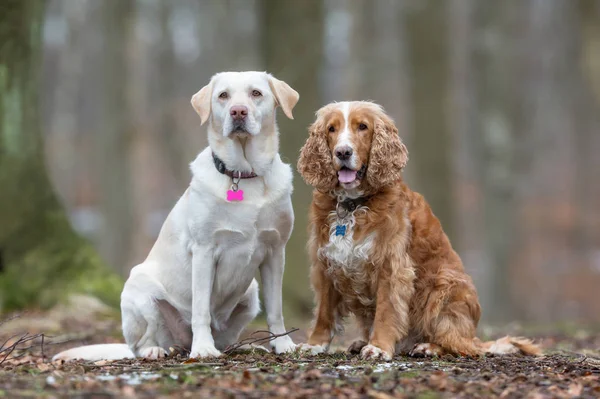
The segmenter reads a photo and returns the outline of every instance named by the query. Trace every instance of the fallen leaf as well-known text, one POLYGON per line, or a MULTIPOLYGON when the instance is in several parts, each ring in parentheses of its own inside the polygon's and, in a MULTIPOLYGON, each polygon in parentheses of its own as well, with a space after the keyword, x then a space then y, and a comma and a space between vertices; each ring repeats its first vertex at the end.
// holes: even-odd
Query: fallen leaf
POLYGON ((442 391, 446 390, 448 383, 448 375, 442 371, 438 371, 438 372, 433 373, 430 378, 430 384, 435 388, 441 391, 442 391))
POLYGON ((252 377, 250 371, 246 369, 246 370, 243 371, 243 375, 242 377, 243 383, 248 383, 251 379, 252 377))
POLYGON ((94 362, 94 365, 99 366, 103 366, 108 364, 110 362, 106 360, 102 360, 94 362))
POLYGON ((383 392, 376 391, 372 389, 371 389, 367 391, 367 393, 370 398, 379 399, 389 399, 394 398, 394 397, 390 395, 383 392))
POLYGON ((573 383, 569 385, 569 390, 568 388, 567 394, 575 397, 579 396, 582 394, 583 388, 582 384, 578 383, 573 383))
POLYGON ((310 370, 309 370, 305 373, 304 378, 306 380, 317 380, 321 378, 322 376, 322 374, 320 370, 316 369, 312 369, 310 370))
POLYGON ((540 392, 538 391, 532 391, 525 397, 528 399, 546 399, 547 397, 540 392))
POLYGON ((129 385, 125 385, 121 390, 123 397, 136 397, 135 388, 129 385))
POLYGON ((46 363, 40 363, 39 365, 38 363, 38 368, 40 371, 41 373, 46 372, 52 369, 52 366, 50 364, 46 363))

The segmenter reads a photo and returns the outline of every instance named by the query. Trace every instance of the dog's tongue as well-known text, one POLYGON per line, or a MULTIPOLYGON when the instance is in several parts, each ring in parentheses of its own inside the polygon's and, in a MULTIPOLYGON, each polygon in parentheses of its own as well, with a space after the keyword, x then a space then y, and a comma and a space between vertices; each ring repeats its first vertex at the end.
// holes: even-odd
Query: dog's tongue
POLYGON ((357 172, 353 170, 347 169, 343 169, 338 171, 338 177, 340 182, 343 183, 349 183, 353 182, 356 178, 356 176, 357 172))

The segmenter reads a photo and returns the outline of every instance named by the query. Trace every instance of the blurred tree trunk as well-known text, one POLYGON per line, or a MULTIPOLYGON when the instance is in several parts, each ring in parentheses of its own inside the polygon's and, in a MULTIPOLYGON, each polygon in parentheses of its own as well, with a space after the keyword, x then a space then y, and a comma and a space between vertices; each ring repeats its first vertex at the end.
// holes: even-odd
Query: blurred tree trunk
POLYGON ((411 154, 409 163, 413 180, 412 187, 423 194, 442 224, 445 231, 451 239, 454 238, 452 181, 451 144, 447 110, 448 106, 449 89, 448 22, 448 3, 431 0, 418 0, 408 2, 406 6, 405 18, 408 50, 407 59, 410 68, 412 108, 413 114, 411 119, 415 134, 407 145, 411 154))
POLYGON ((104 217, 100 244, 100 251, 116 269, 125 272, 129 270, 130 253, 132 240, 131 235, 134 223, 134 215, 132 203, 131 154, 134 131, 130 115, 132 114, 130 105, 128 47, 131 37, 133 11, 134 1, 107 0, 102 3, 105 34, 105 45, 103 61, 104 77, 104 89, 101 97, 104 101, 104 118, 100 126, 102 130, 96 134, 97 164, 101 213, 104 217))
MULTIPOLYGON (((581 0, 579 9, 578 18, 582 35, 582 45, 580 57, 582 75, 578 85, 583 94, 579 108, 585 112, 585 117, 579 120, 581 133, 578 142, 578 154, 582 155, 577 173, 578 207, 578 224, 580 228, 581 243, 578 247, 584 251, 588 270, 597 276, 600 269, 600 181, 597 175, 600 170, 600 119, 600 23, 600 2, 593 0, 581 0)), ((587 312, 593 312, 600 317, 600 301, 596 301, 595 308, 591 308, 587 312)))
POLYGON ((515 91, 515 56, 513 43, 517 38, 511 34, 515 31, 514 18, 519 7, 518 1, 506 1, 489 3, 475 2, 472 16, 474 25, 472 55, 472 77, 475 84, 473 110, 474 134, 471 138, 473 143, 473 151, 477 155, 476 168, 479 181, 478 186, 482 190, 483 220, 482 233, 485 240, 486 259, 491 265, 485 287, 482 292, 485 309, 483 317, 487 320, 505 321, 512 315, 513 307, 510 286, 510 264, 514 241, 513 233, 516 228, 514 210, 516 206, 514 186, 520 178, 516 173, 514 156, 518 139, 518 133, 515 128, 515 102, 512 96, 515 91))
POLYGON ((170 0, 161 0, 159 4, 160 38, 158 45, 158 75, 159 77, 157 97, 162 100, 159 108, 160 116, 157 134, 162 151, 166 158, 166 164, 169 174, 170 192, 182 192, 188 184, 190 179, 188 162, 182 162, 183 145, 181 132, 178 131, 175 119, 175 81, 178 77, 176 54, 173 49, 173 39, 171 31, 171 21, 173 10, 178 5, 170 0))
MULTIPOLYGON (((278 78, 284 80, 300 93, 300 100, 294 111, 294 121, 289 120, 279 111, 278 120, 282 138, 281 154, 284 162, 291 163, 294 172, 299 150, 307 138, 307 127, 314 119, 314 112, 322 105, 319 90, 320 61, 322 57, 323 29, 323 5, 321 0, 284 1, 278 0, 263 0, 264 50, 267 70, 278 78)), ((284 285, 285 304, 292 307, 296 312, 300 311, 309 312, 312 307, 312 296, 306 288, 308 284, 308 265, 306 258, 305 246, 307 239, 307 231, 299 226, 305 226, 311 197, 311 190, 306 187, 300 188, 303 183, 301 177, 295 172, 294 183, 296 189, 293 196, 294 208, 296 219, 294 231, 286 250, 287 261, 284 285)))
MULTIPOLYGON (((365 41, 364 48, 368 50, 362 60, 364 67, 362 75, 363 87, 355 99, 372 99, 381 104, 394 120, 402 139, 409 143, 413 137, 414 132, 411 128, 412 116, 412 105, 409 98, 410 94, 409 66, 407 62, 407 44, 405 40, 398 40, 406 37, 406 26, 404 18, 405 4, 396 0, 376 0, 372 3, 366 1, 365 14, 371 22, 370 35, 365 41)), ((408 181, 412 180, 410 162, 403 174, 408 181)), ((361 35, 361 29, 357 27, 354 31, 361 35)), ((360 25, 362 21, 360 16, 356 19, 360 25)))
POLYGON ((523 56, 519 58, 521 75, 518 90, 514 94, 520 103, 518 125, 521 132, 521 153, 516 154, 521 166, 518 175, 524 177, 517 191, 521 205, 518 234, 518 248, 515 271, 521 273, 521 278, 512 280, 519 285, 519 309, 523 319, 546 321, 565 319, 597 319, 600 308, 597 291, 600 278, 590 262, 599 245, 588 229, 596 214, 589 210, 597 206, 598 198, 593 196, 597 186, 598 154, 593 148, 598 145, 598 109, 595 103, 590 79, 584 75, 586 68, 585 56, 588 51, 579 8, 582 2, 555 0, 531 0, 517 14, 527 22, 519 36, 523 56))
POLYGON ((47 90, 54 93, 52 100, 48 101, 51 105, 51 114, 49 120, 50 131, 45 145, 50 148, 47 155, 52 156, 48 163, 52 168, 50 176, 60 175, 61 179, 52 179, 58 194, 66 204, 72 205, 76 204, 80 170, 76 167, 81 161, 81 155, 78 149, 78 138, 81 129, 78 108, 78 104, 81 98, 80 92, 83 79, 90 79, 84 67, 86 36, 80 33, 89 25, 88 14, 90 7, 88 1, 80 1, 73 3, 63 1, 55 4, 66 25, 66 41, 59 49, 56 78, 52 80, 55 86, 47 90))
POLYGON ((402 137, 406 140, 410 135, 408 117, 409 112, 408 97, 408 76, 405 59, 406 53, 404 40, 397 40, 405 36, 404 25, 402 17, 403 4, 395 0, 324 0, 324 61, 322 77, 323 102, 346 100, 372 100, 385 107, 386 111, 394 118, 402 137))
POLYGON ((492 276, 494 270, 486 244, 483 202, 483 189, 480 176, 482 161, 479 151, 481 150, 481 135, 477 96, 478 91, 474 76, 481 77, 481 73, 475 75, 475 71, 482 65, 474 65, 473 54, 478 45, 477 29, 480 29, 474 16, 476 0, 451 0, 449 13, 449 40, 451 84, 451 104, 449 109, 451 117, 449 123, 452 129, 452 146, 453 159, 455 208, 457 224, 453 244, 463 260, 466 269, 472 277, 477 287, 481 304, 484 310, 483 319, 494 314, 491 310, 493 306, 492 295, 494 282, 492 276))
POLYGON ((360 99, 362 77, 364 63, 371 61, 365 58, 365 43, 372 39, 372 24, 363 24, 368 17, 362 14, 369 9, 365 4, 370 0, 323 0, 323 7, 323 65, 321 74, 323 104, 336 101, 360 99))
POLYGON ((38 89, 41 48, 41 33, 44 8, 44 2, 40 0, 5 0, 0 5, 0 107, 0 186, 2 190, 0 197, 0 310, 20 308, 27 306, 47 307, 70 292, 81 292, 95 295, 113 304, 118 300, 121 282, 106 269, 91 246, 74 233, 63 210, 52 189, 46 172, 43 151, 43 144, 39 123, 38 89))

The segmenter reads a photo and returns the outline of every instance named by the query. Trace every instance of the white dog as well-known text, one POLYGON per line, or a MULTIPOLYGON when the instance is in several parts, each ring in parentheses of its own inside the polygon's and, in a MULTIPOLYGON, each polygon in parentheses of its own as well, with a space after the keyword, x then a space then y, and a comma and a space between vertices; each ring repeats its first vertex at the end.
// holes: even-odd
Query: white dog
MULTIPOLYGON (((193 96, 192 105, 200 116, 202 125, 209 119, 208 135, 209 145, 191 164, 192 181, 167 218, 155 244, 145 261, 132 269, 121 296, 123 332, 127 344, 92 345, 71 349, 55 356, 54 360, 84 359, 91 360, 133 357, 158 358, 166 355, 170 347, 179 345, 190 349, 190 357, 219 356, 224 348, 237 341, 242 331, 259 313, 258 285, 254 277, 259 268, 264 289, 264 303, 270 332, 277 335, 285 332, 282 310, 282 284, 285 246, 291 234, 294 218, 291 200, 292 186, 292 172, 290 166, 282 162, 278 153, 279 135, 275 115, 276 106, 280 106, 287 117, 292 118, 292 110, 299 98, 298 93, 285 83, 264 72, 225 72, 213 76, 210 83, 193 96)), ((292 351, 296 347, 289 336, 282 336, 270 342, 276 353, 292 351)))

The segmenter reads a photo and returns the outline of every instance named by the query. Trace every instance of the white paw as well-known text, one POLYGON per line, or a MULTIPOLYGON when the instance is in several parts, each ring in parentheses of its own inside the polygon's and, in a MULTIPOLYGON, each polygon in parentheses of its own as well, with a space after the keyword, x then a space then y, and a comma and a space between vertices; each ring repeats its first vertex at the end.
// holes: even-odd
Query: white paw
POLYGON ((149 347, 140 349, 139 352, 140 357, 141 357, 148 359, 157 359, 162 358, 167 356, 167 353, 163 348, 155 346, 156 347, 149 347))
POLYGON ((278 354, 292 352, 296 349, 296 345, 295 345, 292 340, 289 336, 285 336, 276 339, 271 342, 271 345, 275 353, 278 354))
POLYGON ((201 358, 214 357, 218 357, 223 354, 218 350, 211 344, 207 345, 200 345, 192 346, 192 349, 190 353, 189 358, 201 358))
POLYGON ((365 360, 383 360, 388 361, 392 359, 392 354, 385 351, 380 348, 370 344, 368 344, 362 348, 361 353, 361 358, 365 360))
POLYGON ((297 346, 297 349, 302 352, 308 352, 313 355, 317 355, 321 353, 324 353, 328 351, 328 347, 325 345, 312 345, 305 343, 304 343, 297 346))
POLYGON ((439 347, 437 345, 433 345, 428 343, 419 344, 414 347, 408 355, 414 357, 431 357, 438 356, 440 353, 439 347))

